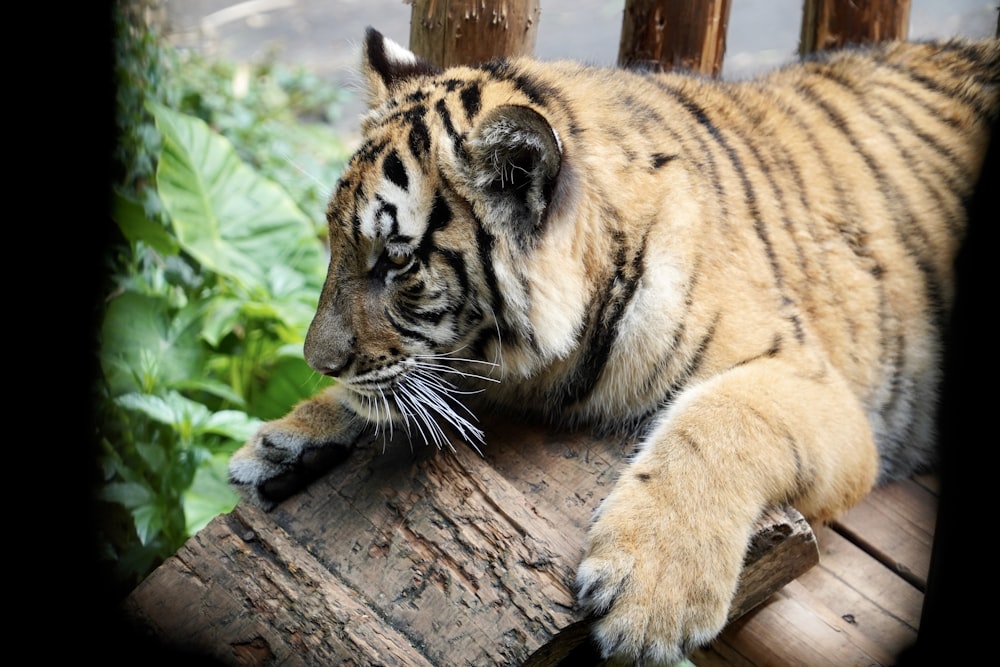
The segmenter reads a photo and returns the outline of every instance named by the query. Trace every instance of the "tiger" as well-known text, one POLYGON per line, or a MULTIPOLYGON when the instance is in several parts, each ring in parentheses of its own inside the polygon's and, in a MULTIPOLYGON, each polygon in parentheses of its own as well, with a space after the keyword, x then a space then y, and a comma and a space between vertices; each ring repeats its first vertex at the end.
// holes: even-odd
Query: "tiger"
POLYGON ((369 27, 362 43, 361 72, 369 104, 361 119, 362 139, 333 190, 327 206, 329 269, 303 348, 309 366, 336 382, 259 429, 230 459, 229 479, 247 501, 270 510, 377 435, 391 431, 440 447, 461 440, 480 450, 488 444, 474 416, 483 410, 505 411, 563 426, 621 429, 640 434, 616 482, 594 512, 574 581, 579 611, 594 618, 592 637, 604 657, 625 664, 672 664, 718 636, 726 621, 755 521, 766 507, 787 502, 812 521, 830 521, 857 503, 877 485, 925 470, 936 461, 934 413, 941 376, 942 344, 954 295, 954 261, 967 230, 967 210, 1000 108, 1000 40, 891 42, 821 53, 748 80, 724 81, 679 71, 657 73, 519 57, 441 69, 369 27))

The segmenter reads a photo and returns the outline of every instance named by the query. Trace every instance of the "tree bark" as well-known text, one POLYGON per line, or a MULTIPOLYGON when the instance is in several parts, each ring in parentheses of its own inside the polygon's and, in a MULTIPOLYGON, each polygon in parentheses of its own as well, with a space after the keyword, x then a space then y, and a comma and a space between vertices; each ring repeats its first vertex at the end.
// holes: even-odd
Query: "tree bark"
POLYGON ((730 0, 689 0, 682 2, 675 0, 626 0, 620 43, 618 62, 621 67, 640 68, 658 71, 673 69, 684 69, 711 76, 718 76, 722 67, 730 5, 730 0))
POLYGON ((410 47, 414 53, 441 67, 485 62, 491 59, 533 55, 540 12, 540 0, 412 0, 410 47))
POLYGON ((813 52, 836 48, 849 44, 860 44, 906 38, 908 31, 910 0, 805 0, 799 53, 803 55, 813 52))

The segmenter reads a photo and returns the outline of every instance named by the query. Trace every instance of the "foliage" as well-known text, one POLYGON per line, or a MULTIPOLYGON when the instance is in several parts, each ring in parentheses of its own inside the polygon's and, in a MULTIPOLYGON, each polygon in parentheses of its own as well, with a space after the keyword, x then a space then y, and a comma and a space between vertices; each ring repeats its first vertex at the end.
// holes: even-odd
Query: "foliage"
POLYGON ((324 382, 307 368, 300 349, 326 269, 317 221, 322 221, 326 198, 347 153, 323 121, 336 111, 338 93, 314 77, 269 63, 250 66, 213 62, 169 49, 123 5, 116 8, 117 147, 112 216, 122 236, 108 258, 112 286, 100 330, 101 377, 97 386, 102 550, 124 592, 214 516, 231 509, 237 498, 226 483, 226 459, 262 421, 282 415, 293 403, 315 392, 324 382))

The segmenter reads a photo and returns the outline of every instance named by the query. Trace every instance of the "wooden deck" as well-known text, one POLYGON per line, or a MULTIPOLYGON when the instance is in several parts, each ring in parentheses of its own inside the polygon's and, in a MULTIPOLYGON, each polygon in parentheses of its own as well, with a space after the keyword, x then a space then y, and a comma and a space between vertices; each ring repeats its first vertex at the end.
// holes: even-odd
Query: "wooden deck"
MULTIPOLYGON (((140 585, 125 602, 126 615, 140 628, 167 645, 233 665, 585 665, 599 662, 585 643, 562 663, 558 641, 582 626, 572 598, 572 581, 591 513, 613 482, 630 443, 493 423, 484 458, 465 448, 437 453, 421 447, 414 455, 405 445, 364 449, 305 491, 267 514, 243 505, 213 521, 140 585)), ((725 665, 889 665, 916 638, 929 563, 937 500, 935 479, 924 477, 879 489, 835 525, 815 529, 821 560, 729 626, 717 641, 691 658, 698 667, 725 665)), ((786 574, 800 574, 790 563, 786 574)))
POLYGON ((783 588, 757 608, 731 624, 710 648, 700 651, 692 660, 698 667, 719 666, 809 665, 813 666, 892 665, 902 651, 916 641, 930 560, 937 504, 937 483, 933 477, 921 477, 878 489, 835 524, 814 529, 820 549, 820 563, 783 588))

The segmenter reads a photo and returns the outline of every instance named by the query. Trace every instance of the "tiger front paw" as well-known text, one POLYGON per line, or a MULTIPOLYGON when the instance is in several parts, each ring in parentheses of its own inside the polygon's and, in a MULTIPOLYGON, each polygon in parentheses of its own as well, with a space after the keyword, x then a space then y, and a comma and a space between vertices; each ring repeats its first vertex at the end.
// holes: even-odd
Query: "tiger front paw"
POLYGON ((671 665, 686 658, 694 649, 711 641, 724 627, 742 564, 746 538, 737 527, 726 528, 712 516, 686 515, 675 507, 661 504, 643 489, 621 483, 603 503, 588 537, 587 551, 577 573, 578 600, 585 611, 598 617, 593 626, 593 636, 605 659, 612 659, 617 663, 643 665, 671 665))
POLYGON ((338 404, 317 397, 296 407, 289 415, 261 426, 251 439, 232 455, 229 464, 229 481, 246 500, 267 510, 271 509, 279 502, 299 491, 346 458, 358 437, 361 430, 357 419, 338 404))

